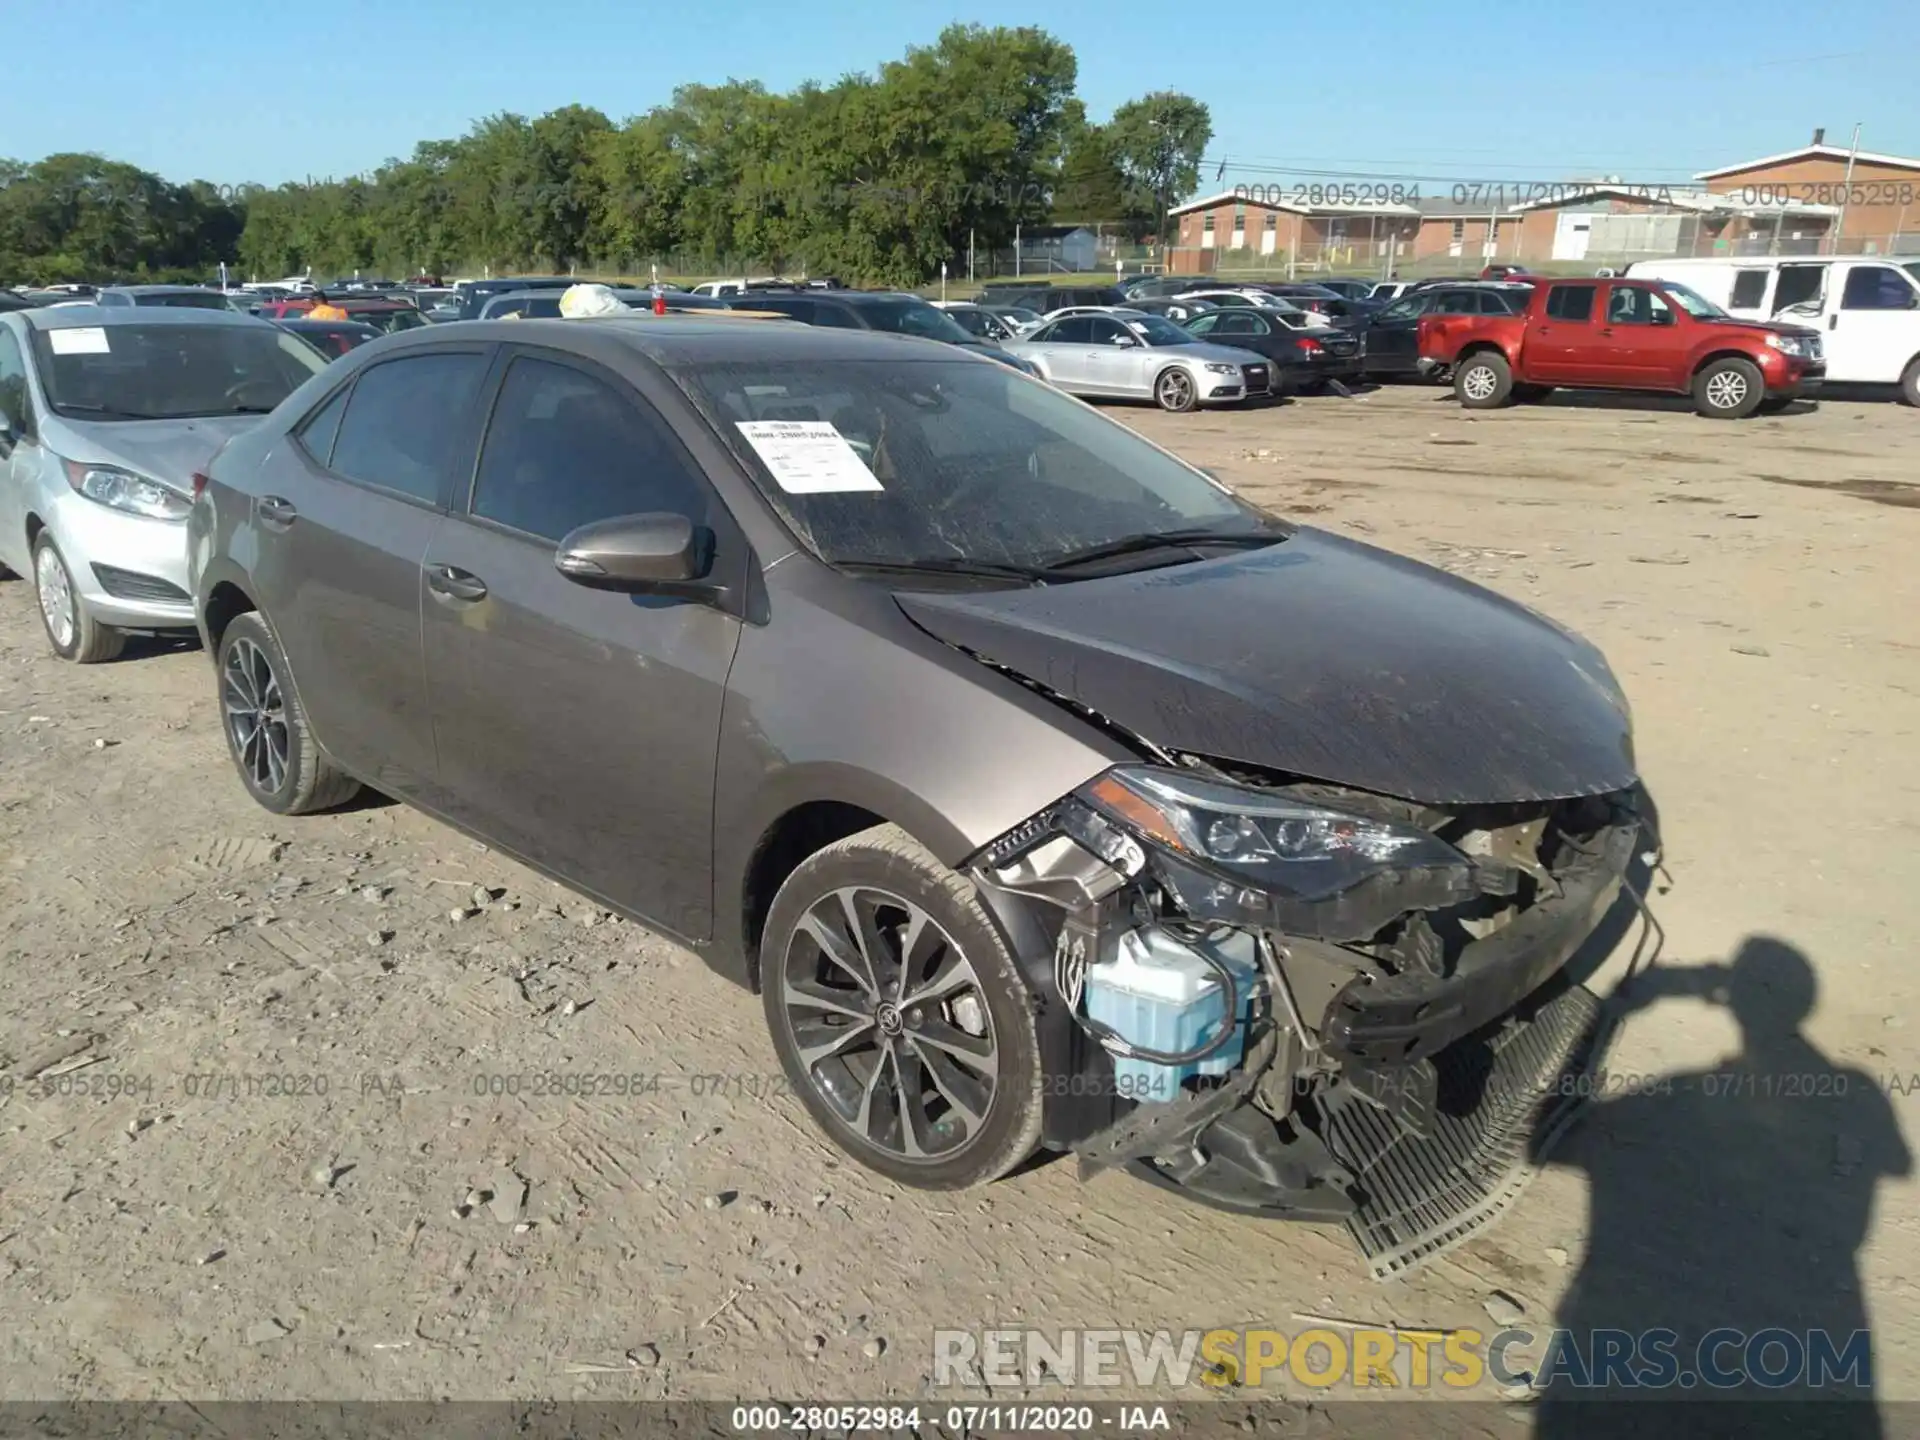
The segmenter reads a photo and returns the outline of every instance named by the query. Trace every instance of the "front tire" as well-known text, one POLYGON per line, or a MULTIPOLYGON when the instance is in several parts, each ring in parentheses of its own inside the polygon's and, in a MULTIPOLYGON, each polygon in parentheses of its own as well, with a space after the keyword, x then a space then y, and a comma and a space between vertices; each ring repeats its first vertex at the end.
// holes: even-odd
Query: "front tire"
POLYGON ((1506 404, 1513 390, 1511 369, 1504 356, 1497 351, 1487 350, 1472 354, 1456 364, 1453 377, 1456 396, 1463 407, 1471 409, 1492 409, 1506 404))
POLYGON ((1693 379, 1692 394, 1697 413, 1709 419, 1742 419, 1752 414, 1766 397, 1763 377, 1758 368, 1749 361, 1737 358, 1725 358, 1703 367, 1693 379))
POLYGON ((769 1028, 784 1070, 817 1124, 851 1157, 904 1185, 936 1191, 986 1184, 1023 1162, 1038 1144, 1042 1120, 1039 1055, 1028 991, 1017 964, 972 886, 896 826, 886 824, 833 843, 801 862, 774 898, 760 944, 762 997, 769 1028))
POLYGON ((353 798, 362 787, 325 757, 314 740, 293 684, 287 661, 272 630, 256 611, 234 617, 221 637, 217 660, 218 689, 223 728, 233 762, 249 794, 268 811, 289 816, 334 808, 353 798))
POLYGON ((1186 371, 1176 366, 1168 368, 1157 377, 1154 387, 1155 400, 1163 410, 1176 413, 1191 411, 1197 403, 1197 388, 1193 379, 1186 371))
POLYGON ((122 630, 97 622, 73 581, 70 570, 50 534, 42 531, 33 548, 34 580, 43 626, 55 655, 78 664, 102 663, 115 659, 123 652, 127 637, 122 630))
POLYGON ((1901 396, 1904 402, 1910 406, 1920 408, 1920 357, 1917 357, 1908 364, 1902 375, 1900 382, 1901 396))

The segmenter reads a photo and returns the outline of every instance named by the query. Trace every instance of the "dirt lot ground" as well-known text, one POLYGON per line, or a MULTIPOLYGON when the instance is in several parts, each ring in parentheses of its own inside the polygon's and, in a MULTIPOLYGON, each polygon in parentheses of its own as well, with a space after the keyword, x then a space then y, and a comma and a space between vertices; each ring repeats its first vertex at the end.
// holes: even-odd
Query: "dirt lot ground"
POLYGON ((78 669, 48 655, 25 583, 0 584, 0 895, 7 995, 0 1044, 0 1397, 909 1397, 924 1393, 935 1327, 1300 1327, 1294 1312, 1421 1326, 1482 1326, 1496 1289, 1533 1319, 1654 1326, 1709 1313, 1745 1326, 1873 1326, 1881 1395, 1920 1399, 1920 1202, 1907 1151, 1919 1129, 1915 932, 1920 929, 1920 412, 1874 400, 1725 425, 1652 402, 1566 401, 1469 416, 1434 389, 1400 387, 1237 414, 1114 413, 1281 512, 1430 560, 1537 606, 1601 643, 1634 701, 1644 771, 1661 810, 1671 889, 1655 896, 1668 974, 1740 958, 1730 1005, 1671 983, 1629 1020, 1613 1054, 1616 1082, 1512 1212, 1478 1240, 1404 1281, 1373 1283, 1340 1232, 1205 1213, 1114 1175, 1081 1186, 1065 1162, 1038 1167, 980 1193, 907 1193, 837 1159, 792 1100, 752 1094, 777 1069, 756 1002, 683 953, 397 805, 280 823, 251 805, 227 769, 205 657, 188 647, 142 644, 113 666, 78 669), (658 1075, 659 1086, 622 1100, 480 1094, 490 1077, 557 1071, 658 1075), (1744 1096, 1703 1082, 1739 1054, 1744 1096), (716 1096, 692 1077, 737 1076, 716 1096), (1642 1074, 1684 1080, 1643 1094, 1642 1074))

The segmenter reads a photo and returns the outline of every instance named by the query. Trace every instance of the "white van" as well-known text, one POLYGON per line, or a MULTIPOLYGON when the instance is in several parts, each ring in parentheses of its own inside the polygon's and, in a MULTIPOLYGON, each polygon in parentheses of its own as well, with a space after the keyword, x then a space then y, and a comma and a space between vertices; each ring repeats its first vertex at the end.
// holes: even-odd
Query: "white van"
POLYGON ((1665 280, 1683 284, 1741 319, 1782 319, 1814 326, 1822 331, 1829 383, 1900 384, 1906 402, 1920 407, 1920 260, 1906 257, 1755 257, 1742 259, 1684 259, 1636 261, 1626 269, 1630 278, 1665 280))

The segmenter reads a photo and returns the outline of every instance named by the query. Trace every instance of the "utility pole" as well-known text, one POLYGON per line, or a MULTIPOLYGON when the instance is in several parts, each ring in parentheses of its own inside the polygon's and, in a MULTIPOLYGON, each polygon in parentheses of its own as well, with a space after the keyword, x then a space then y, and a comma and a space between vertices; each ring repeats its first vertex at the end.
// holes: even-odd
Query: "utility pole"
POLYGON ((1861 124, 1856 122, 1843 178, 1842 194, 1838 215, 1829 245, 1829 253, 1838 253, 1846 218, 1851 181, 1859 148, 1861 124))

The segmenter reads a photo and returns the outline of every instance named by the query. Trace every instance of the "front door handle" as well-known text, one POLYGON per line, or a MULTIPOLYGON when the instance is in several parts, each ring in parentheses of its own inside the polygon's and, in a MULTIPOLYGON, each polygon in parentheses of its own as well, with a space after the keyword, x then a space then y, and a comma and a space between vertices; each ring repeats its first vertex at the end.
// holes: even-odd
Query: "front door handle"
POLYGON ((297 518, 297 510, 295 506, 283 498, 276 496, 266 496, 260 498, 256 505, 259 516, 271 526, 284 529, 292 524, 297 518))
POLYGON ((1829 331, 1837 329, 1838 315, 1835 314, 1829 317, 1829 331))
POLYGON ((435 593, 450 599, 465 601, 477 601, 485 598, 488 592, 485 583, 470 573, 452 566, 437 565, 427 567, 428 587, 435 593))

